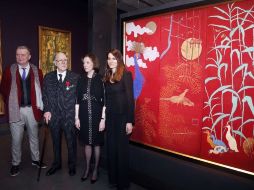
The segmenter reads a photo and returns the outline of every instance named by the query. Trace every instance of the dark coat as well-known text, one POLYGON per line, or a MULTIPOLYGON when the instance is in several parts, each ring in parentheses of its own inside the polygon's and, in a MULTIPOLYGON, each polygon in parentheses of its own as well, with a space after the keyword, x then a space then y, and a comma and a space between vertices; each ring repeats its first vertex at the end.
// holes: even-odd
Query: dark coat
POLYGON ((135 121, 134 118, 134 112, 135 106, 133 88, 133 84, 132 73, 126 70, 123 74, 122 79, 118 82, 114 83, 106 82, 105 86, 106 92, 106 115, 111 114, 122 114, 126 115, 127 123, 132 123, 133 125, 135 121))
POLYGON ((88 145, 86 144, 93 145, 102 145, 104 141, 104 133, 99 131, 99 124, 101 120, 102 113, 102 109, 104 105, 104 89, 103 85, 102 78, 99 74, 94 74, 92 78, 89 78, 83 74, 80 78, 77 85, 77 104, 79 104, 79 108, 80 130, 79 137, 81 144, 82 144, 88 145))
POLYGON ((66 76, 63 82, 61 84, 58 80, 57 75, 57 71, 53 71, 45 75, 43 85, 43 94, 44 112, 51 112, 52 117, 50 123, 50 125, 54 125, 55 121, 61 117, 61 118, 65 124, 66 125, 70 126, 74 126, 75 124, 75 114, 76 92, 76 88, 79 75, 78 75, 71 71, 67 71, 66 76))

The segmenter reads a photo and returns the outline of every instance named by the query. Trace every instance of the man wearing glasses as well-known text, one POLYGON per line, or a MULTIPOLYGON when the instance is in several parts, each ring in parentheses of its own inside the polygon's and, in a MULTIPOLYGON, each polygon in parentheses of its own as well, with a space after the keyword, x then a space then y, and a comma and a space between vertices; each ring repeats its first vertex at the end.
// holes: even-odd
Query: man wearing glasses
POLYGON ((45 75, 43 85, 43 93, 44 113, 44 117, 46 122, 49 126, 51 133, 53 145, 54 156, 54 160, 51 167, 46 174, 48 176, 53 175, 57 170, 61 169, 61 141, 62 131, 63 131, 67 143, 68 155, 68 159, 69 175, 73 177, 76 173, 76 149, 75 116, 75 106, 76 84, 79 76, 71 71, 67 70, 68 64, 68 60, 65 54, 60 52, 55 55, 54 63, 57 69, 45 75))

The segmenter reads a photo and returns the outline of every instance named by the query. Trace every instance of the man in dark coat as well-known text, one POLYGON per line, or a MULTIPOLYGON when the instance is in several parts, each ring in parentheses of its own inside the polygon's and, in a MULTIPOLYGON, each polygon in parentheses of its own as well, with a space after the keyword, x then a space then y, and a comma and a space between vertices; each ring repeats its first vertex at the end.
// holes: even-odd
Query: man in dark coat
POLYGON ((75 118, 75 106, 76 84, 79 76, 71 71, 67 70, 68 61, 66 55, 60 52, 55 55, 54 63, 57 68, 57 70, 49 73, 45 75, 43 85, 43 92, 44 114, 45 121, 49 124, 49 127, 51 132, 53 145, 54 157, 54 161, 51 168, 46 173, 47 176, 52 175, 58 170, 61 169, 61 135, 63 130, 67 144, 68 152, 68 159, 69 175, 72 176, 76 174, 76 147, 75 118))

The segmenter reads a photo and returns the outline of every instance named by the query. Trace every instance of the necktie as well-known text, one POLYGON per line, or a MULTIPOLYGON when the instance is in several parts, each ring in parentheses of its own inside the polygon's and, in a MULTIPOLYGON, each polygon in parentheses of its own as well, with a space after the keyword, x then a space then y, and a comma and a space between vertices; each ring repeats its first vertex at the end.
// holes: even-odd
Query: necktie
POLYGON ((62 83, 62 74, 58 74, 59 76, 59 82, 62 83))
POLYGON ((22 68, 23 70, 22 76, 22 80, 25 80, 26 78, 26 68, 22 68))

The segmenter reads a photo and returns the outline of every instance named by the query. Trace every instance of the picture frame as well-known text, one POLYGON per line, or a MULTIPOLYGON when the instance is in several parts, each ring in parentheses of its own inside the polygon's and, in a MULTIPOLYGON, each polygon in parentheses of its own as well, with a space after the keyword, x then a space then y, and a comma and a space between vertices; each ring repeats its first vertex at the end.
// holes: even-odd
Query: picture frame
POLYGON ((55 66, 53 63, 54 57, 57 52, 61 52, 65 53, 68 59, 68 69, 71 69, 71 32, 69 31, 53 28, 43 26, 39 26, 39 67, 42 71, 44 76, 47 73, 55 70, 55 66))
MULTIPOLYGON (((158 9, 122 15, 121 20, 123 58, 127 69, 133 73, 134 95, 136 108, 135 113, 135 128, 130 139, 134 143, 166 153, 170 153, 248 174, 254 175, 254 167, 253 163, 254 153, 253 117, 254 111, 251 103, 254 98, 254 93, 252 63, 249 53, 253 51, 252 47, 244 46, 243 50, 238 49, 245 43, 245 38, 241 38, 237 45, 231 42, 238 38, 237 32, 249 39, 253 39, 253 31, 248 30, 248 24, 244 22, 243 26, 246 30, 238 31, 238 21, 229 27, 230 15, 226 17, 221 16, 232 10, 242 10, 241 14, 234 11, 235 17, 239 19, 252 8, 251 0, 245 0, 237 3, 227 2, 210 5, 177 10, 171 7, 160 10, 158 9), (229 35, 233 40, 224 44, 229 35), (249 79, 244 76, 245 72, 250 75, 249 79), (224 32, 222 27, 227 28, 224 32), (217 79, 221 80, 219 84, 217 79)), ((254 19, 250 18, 250 24, 254 23, 254 19)))

